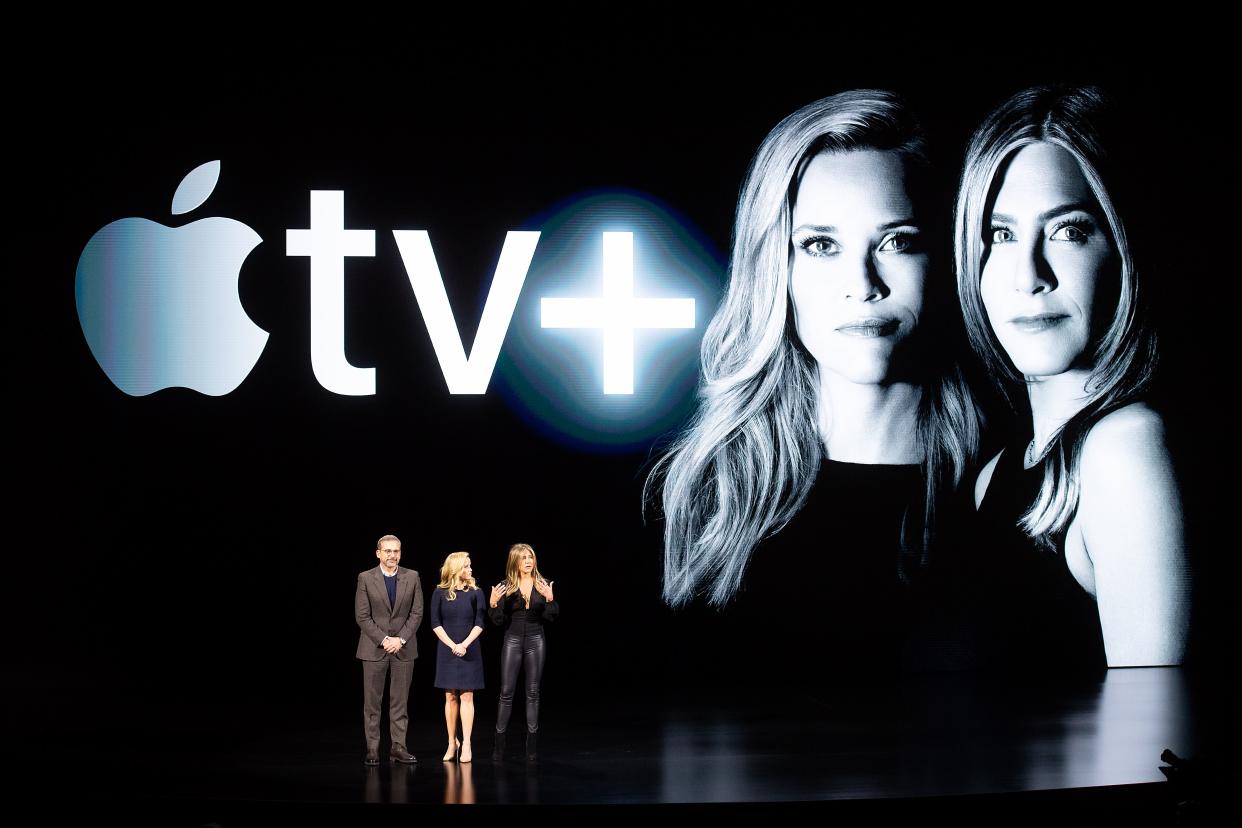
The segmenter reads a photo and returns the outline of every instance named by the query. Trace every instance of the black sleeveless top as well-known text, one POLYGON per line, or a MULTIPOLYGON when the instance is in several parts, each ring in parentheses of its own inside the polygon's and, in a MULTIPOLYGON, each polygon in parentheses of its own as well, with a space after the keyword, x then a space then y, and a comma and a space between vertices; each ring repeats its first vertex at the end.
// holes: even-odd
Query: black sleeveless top
POLYGON ((1080 586, 1066 564, 1064 536, 1055 537, 1055 550, 1040 546, 1017 525, 1020 518, 1036 500, 1043 477, 1043 463, 1024 470, 1026 442, 1006 448, 997 463, 978 512, 978 529, 966 552, 969 562, 963 574, 969 578, 974 600, 974 635, 981 667, 1038 672, 1093 672, 1107 667, 1098 610, 1095 599, 1080 586))
POLYGON ((910 614, 910 589, 900 576, 904 526, 913 532, 907 542, 921 543, 923 479, 921 466, 853 464, 824 459, 805 503, 788 525, 755 547, 738 593, 722 608, 705 606, 703 599, 675 612, 670 625, 679 670, 693 674, 696 683, 715 683, 718 689, 760 687, 810 690, 826 684, 855 684, 887 679, 898 671, 910 614))

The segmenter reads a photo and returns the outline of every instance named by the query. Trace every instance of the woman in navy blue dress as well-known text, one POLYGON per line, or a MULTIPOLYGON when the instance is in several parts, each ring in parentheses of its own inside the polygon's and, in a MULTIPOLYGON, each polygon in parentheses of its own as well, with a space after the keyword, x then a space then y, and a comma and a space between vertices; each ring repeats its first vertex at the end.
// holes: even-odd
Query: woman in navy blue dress
POLYGON ((435 686, 446 691, 445 714, 449 746, 443 758, 447 762, 459 755, 460 762, 472 761, 471 738, 474 716, 473 691, 485 687, 481 651, 478 639, 482 632, 486 600, 473 578, 469 554, 463 551, 450 554, 442 565, 440 583, 432 595, 430 616, 433 632, 438 639, 435 686), (456 736, 458 717, 461 721, 462 735, 460 741, 456 736))

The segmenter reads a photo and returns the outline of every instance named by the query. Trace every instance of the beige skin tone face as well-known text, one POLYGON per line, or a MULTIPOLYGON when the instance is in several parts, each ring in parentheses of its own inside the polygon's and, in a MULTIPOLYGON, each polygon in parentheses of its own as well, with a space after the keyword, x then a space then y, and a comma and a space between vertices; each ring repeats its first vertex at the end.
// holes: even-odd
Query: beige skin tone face
POLYGON ((808 162, 798 186, 792 213, 790 291, 798 338, 815 359, 819 380, 819 429, 829 458, 860 463, 916 463, 922 459, 915 426, 922 385, 897 375, 898 356, 909 348, 922 314, 929 263, 906 183, 906 162, 896 153, 867 150, 822 154, 808 162))
POLYGON ((894 152, 865 151, 822 154, 809 161, 800 181, 792 214, 792 265, 789 283, 799 337, 821 368, 853 383, 872 384, 889 381, 894 351, 903 345, 918 326, 929 261, 921 246, 912 203, 905 187, 905 162, 894 152))
POLYGON ((376 555, 379 560, 381 567, 387 575, 391 575, 395 573, 401 557, 401 548, 399 543, 395 541, 384 541, 376 551, 376 555))
POLYGON ((1097 286, 1105 279, 1119 279, 1115 249, 1099 206, 1076 160, 1065 149, 1042 141, 1019 149, 1006 167, 990 217, 984 228, 986 252, 980 288, 989 323, 1011 361, 1022 374, 1032 378, 1054 376, 1073 370, 1088 371, 1097 286))

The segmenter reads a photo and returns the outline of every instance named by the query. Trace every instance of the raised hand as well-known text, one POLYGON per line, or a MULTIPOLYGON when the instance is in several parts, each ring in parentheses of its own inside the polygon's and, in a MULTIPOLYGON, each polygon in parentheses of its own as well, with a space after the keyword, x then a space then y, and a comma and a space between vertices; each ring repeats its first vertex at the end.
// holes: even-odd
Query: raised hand
POLYGON ((535 581, 534 587, 545 600, 549 602, 554 601, 552 586, 554 582, 545 580, 541 577, 535 581))

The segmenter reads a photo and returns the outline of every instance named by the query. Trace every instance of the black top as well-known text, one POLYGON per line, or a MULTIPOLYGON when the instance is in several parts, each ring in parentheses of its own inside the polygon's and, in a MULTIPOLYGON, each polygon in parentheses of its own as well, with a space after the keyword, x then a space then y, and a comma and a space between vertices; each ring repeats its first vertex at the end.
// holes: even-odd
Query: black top
POLYGON ((1023 469, 1027 435, 1021 444, 1006 447, 997 463, 978 513, 978 538, 968 553, 967 575, 973 588, 974 629, 981 667, 1050 672, 1093 672, 1107 667, 1097 605, 1095 599, 1083 589, 1066 566, 1064 536, 1054 538, 1055 550, 1040 546, 1018 526, 1018 521, 1037 498, 1043 475, 1043 464, 1023 469))
POLYGON ((526 608, 526 602, 519 590, 502 598, 496 607, 488 606, 488 616, 495 625, 504 627, 505 634, 519 637, 542 634, 544 623, 554 621, 559 613, 559 606, 556 601, 548 602, 537 590, 532 589, 529 609, 526 608))
POLYGON ((785 528, 756 548, 734 605, 724 611, 745 616, 763 637, 795 634, 824 662, 881 669, 896 665, 908 617, 908 592, 899 575, 903 546, 903 527, 909 524, 910 543, 920 543, 921 507, 922 472, 918 465, 868 465, 826 460, 822 461, 815 483, 803 507, 785 528))
POLYGON ((920 550, 924 484, 921 466, 854 464, 824 459, 805 503, 786 527, 758 545, 753 552, 740 590, 724 608, 709 607, 701 597, 688 607, 672 611, 668 649, 671 669, 682 673, 687 685, 711 681, 721 688, 745 686, 811 690, 848 683, 863 684, 890 678, 903 664, 915 590, 902 576, 903 549, 920 550))

